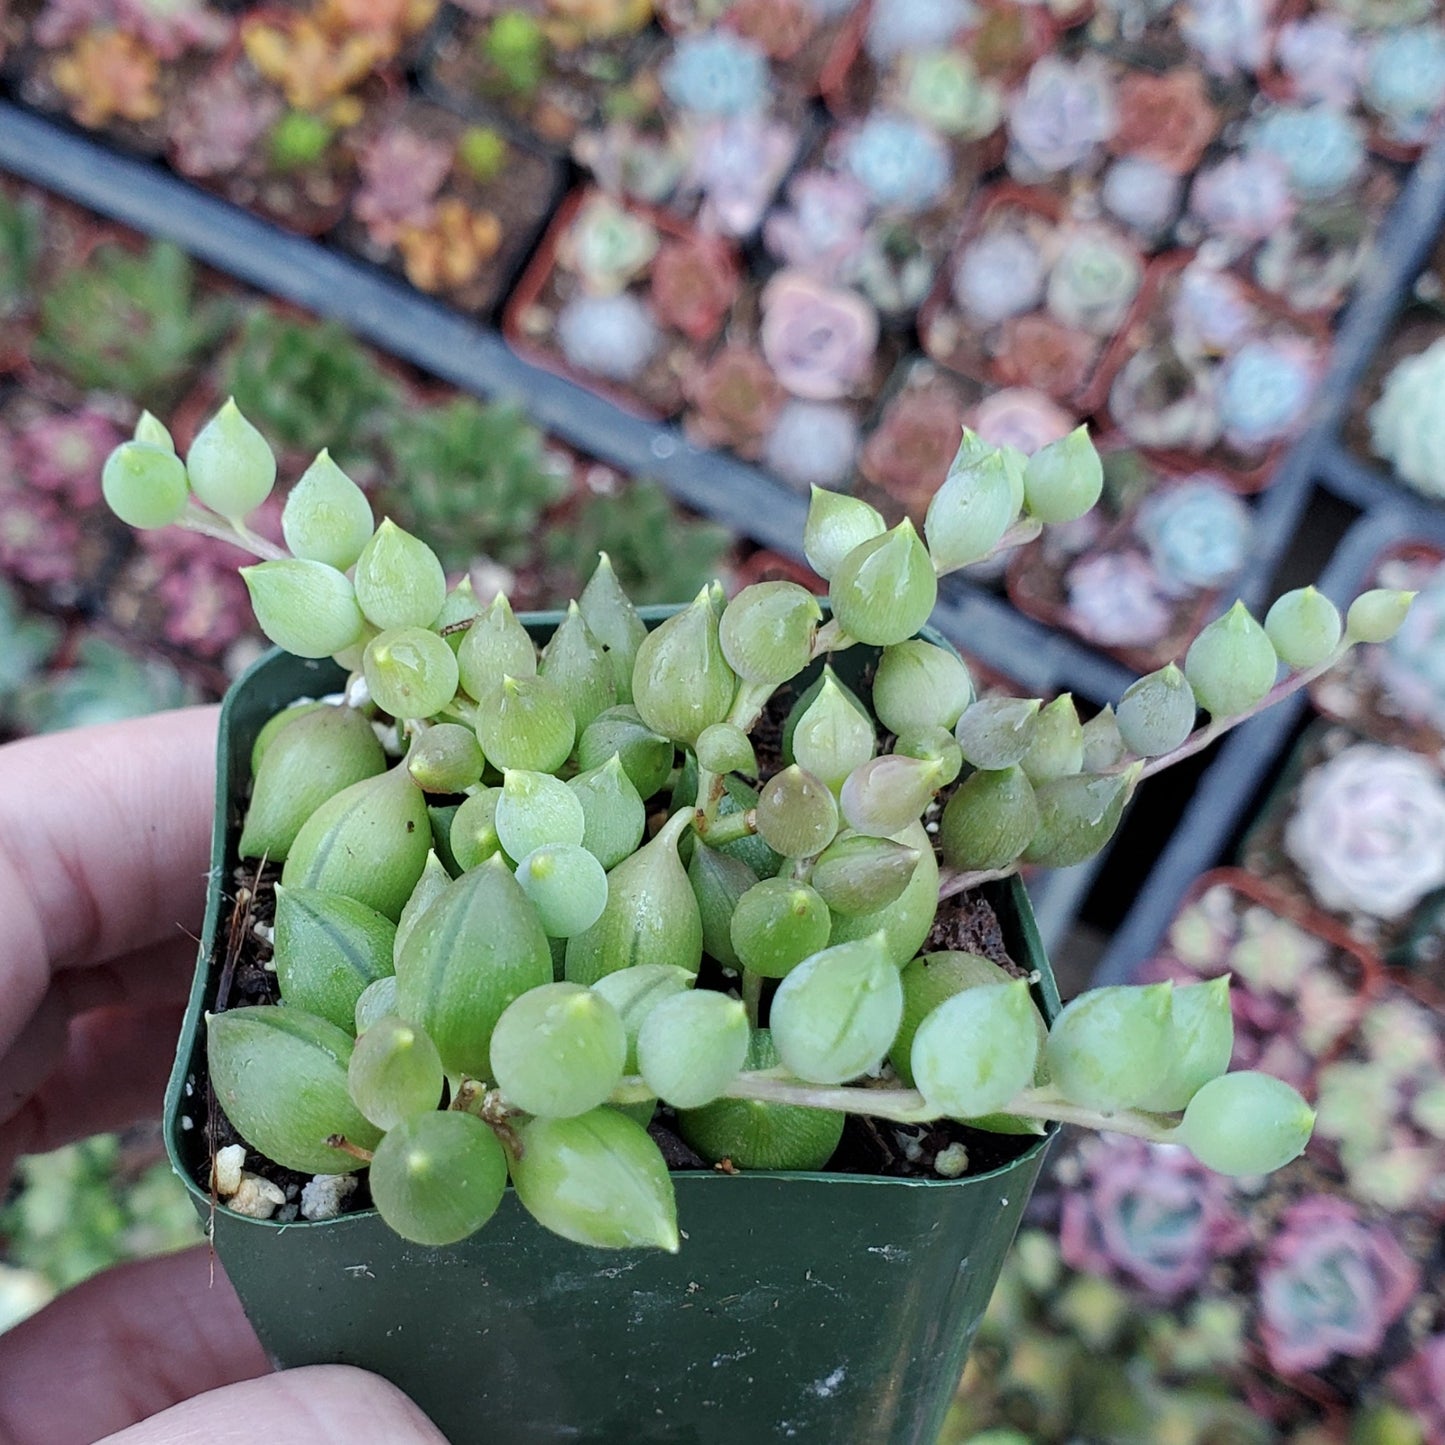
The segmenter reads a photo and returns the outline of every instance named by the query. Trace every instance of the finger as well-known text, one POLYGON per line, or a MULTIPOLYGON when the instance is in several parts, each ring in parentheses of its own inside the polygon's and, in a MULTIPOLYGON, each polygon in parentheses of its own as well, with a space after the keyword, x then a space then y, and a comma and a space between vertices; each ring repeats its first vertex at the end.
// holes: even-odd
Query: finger
POLYGON ((47 992, 13 1047, 0 1058, 0 1124, 12 1117, 59 1066, 65 1056, 72 1019, 96 1008, 151 1008, 186 1001, 195 968, 196 943, 180 935, 175 940, 93 968, 67 970, 53 978, 47 992))
POLYGON ((71 1022, 60 1064, 0 1130, 0 1181, 4 1180, 20 1155, 47 1151, 95 1133, 121 1129, 144 1118, 158 1118, 181 1024, 182 1007, 169 1003, 158 1007, 94 1010, 71 1022))
POLYGON ((84 1282, 0 1338, 0 1439, 11 1445, 82 1445, 126 1428, 196 1394, 265 1374, 270 1367, 231 1287, 206 1247, 121 1266, 84 1282))
POLYGON ((215 709, 194 709, 25 740, 0 748, 0 916, 6 920, 6 938, 0 952, 0 1050, 7 1049, 46 992, 50 970, 111 959, 172 936, 179 922, 197 926, 204 903, 214 773, 215 709))
POLYGON ((441 1433, 405 1395, 379 1376, 346 1366, 312 1366, 234 1385, 177 1405, 156 1418, 108 1437, 99 1445, 252 1445, 259 1439, 274 1445, 413 1445, 448 1445, 441 1433))

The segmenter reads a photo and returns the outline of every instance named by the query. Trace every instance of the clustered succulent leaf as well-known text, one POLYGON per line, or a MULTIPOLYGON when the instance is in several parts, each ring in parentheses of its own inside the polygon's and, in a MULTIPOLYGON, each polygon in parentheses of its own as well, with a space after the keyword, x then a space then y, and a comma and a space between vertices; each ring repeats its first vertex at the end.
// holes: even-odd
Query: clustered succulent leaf
MULTIPOLYGON (((1346 624, 1312 591, 1281 599, 1263 628, 1240 604, 1201 633, 1184 664, 1141 678, 1112 713, 1083 724, 1071 699, 975 699, 966 666, 924 629, 942 575, 1093 507, 1102 475, 1090 440, 1079 431, 1030 460, 967 434, 921 535, 853 499, 815 491, 804 546, 828 584, 831 617, 807 589, 785 581, 748 586, 730 601, 714 583, 649 631, 605 557, 542 650, 502 595, 483 609, 465 582, 450 590, 439 554, 387 516, 375 526, 364 496, 324 451, 289 495, 282 523, 292 554, 261 543, 262 561, 243 569, 263 631, 300 656, 334 657, 352 674, 340 700, 286 709, 258 737, 240 855, 282 863, 274 940, 282 1007, 233 1008, 210 1019, 209 1064, 218 1100, 249 1145, 285 1167, 336 1174, 370 1165, 372 1199, 393 1229, 422 1245, 453 1243, 486 1223, 509 1177, 523 1206, 548 1228, 587 1245, 677 1249, 680 1235, 667 1167, 645 1124, 660 1101, 704 1159, 740 1168, 815 1169, 828 1163, 847 1111, 905 1122, 952 1118, 1004 1133, 1037 1133, 1054 1118, 1180 1143, 1221 1173, 1267 1173, 1302 1151, 1314 1116, 1292 1086, 1261 1073, 1227 1073, 1234 1032, 1225 984, 1093 989, 1047 1024, 1031 983, 968 953, 921 953, 943 898, 1032 862, 1066 866, 1107 844, 1138 781, 1304 681, 1356 640, 1384 636, 1404 615, 1399 597, 1367 593, 1346 624), (872 679, 855 694, 827 662, 862 641, 877 650, 872 679), (784 684, 799 692, 782 726, 781 759, 751 739, 784 684)), ((106 464, 106 495, 119 514, 141 525, 203 525, 255 544, 243 517, 267 498, 277 471, 269 446, 231 400, 181 460, 153 417, 106 464)))

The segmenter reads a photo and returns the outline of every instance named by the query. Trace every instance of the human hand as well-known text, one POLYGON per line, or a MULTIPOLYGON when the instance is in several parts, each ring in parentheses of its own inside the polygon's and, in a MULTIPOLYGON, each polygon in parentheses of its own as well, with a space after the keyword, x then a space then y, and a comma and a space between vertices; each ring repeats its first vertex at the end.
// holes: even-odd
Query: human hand
MULTIPOLYGON (((216 709, 194 709, 0 747, 0 1189, 17 1156, 130 1124, 159 1111, 192 971, 205 897, 213 794, 216 709)), ((108 1271, 78 1287, 0 1338, 0 1445, 171 1445, 262 1441, 280 1445, 446 1445, 442 1436, 401 1393, 378 1377, 346 1367, 316 1367, 274 1375, 229 1285, 205 1247, 108 1271)))

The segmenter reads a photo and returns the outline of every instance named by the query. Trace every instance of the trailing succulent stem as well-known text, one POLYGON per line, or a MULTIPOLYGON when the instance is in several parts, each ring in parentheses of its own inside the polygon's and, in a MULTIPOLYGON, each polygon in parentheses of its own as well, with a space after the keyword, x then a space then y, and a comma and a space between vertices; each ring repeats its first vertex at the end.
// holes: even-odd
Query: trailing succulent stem
POLYGON ((118 516, 140 528, 175 524, 228 540, 259 560, 242 569, 262 630, 298 656, 334 659, 351 674, 340 702, 300 703, 278 714, 258 736, 241 854, 280 862, 274 953, 282 1007, 233 1008, 209 1020, 209 1066, 217 1099, 248 1144, 282 1166, 328 1174, 368 1167, 376 1208, 408 1240, 446 1245, 484 1225, 509 1180, 534 1218, 567 1238, 602 1247, 679 1247, 671 1178, 647 1126, 659 1106, 694 1151, 724 1169, 821 1169, 837 1148, 847 1113, 909 1124, 945 1119, 1025 1138, 1061 1121, 1182 1144, 1222 1173, 1263 1174, 1300 1153, 1314 1116, 1293 1088, 1264 1074, 1227 1072, 1234 1037, 1227 982, 1093 989, 1046 1021, 1032 981, 968 952, 923 952, 941 901, 1032 864, 1067 867, 1108 844, 1137 784, 1304 685, 1358 642, 1386 640, 1404 619, 1408 594, 1366 592, 1344 617, 1311 587, 1284 595, 1259 624, 1240 603, 1200 633, 1183 661, 1137 680, 1116 706, 1084 722, 1070 699, 979 698, 958 654, 923 635, 941 577, 1088 511, 1101 495, 1100 461, 1083 429, 1029 458, 966 434, 920 534, 853 498, 815 490, 803 542, 808 561, 829 583, 830 614, 802 586, 768 581, 728 598, 715 583, 649 631, 602 553, 596 572, 541 650, 503 595, 486 602, 448 580, 437 552, 388 518, 376 524, 368 500, 324 450, 288 493, 280 548, 256 536, 245 520, 272 492, 277 463, 261 434, 228 401, 181 460, 165 427, 148 414, 105 464, 103 491, 118 516), (833 663, 861 645, 871 666, 838 674, 833 663))

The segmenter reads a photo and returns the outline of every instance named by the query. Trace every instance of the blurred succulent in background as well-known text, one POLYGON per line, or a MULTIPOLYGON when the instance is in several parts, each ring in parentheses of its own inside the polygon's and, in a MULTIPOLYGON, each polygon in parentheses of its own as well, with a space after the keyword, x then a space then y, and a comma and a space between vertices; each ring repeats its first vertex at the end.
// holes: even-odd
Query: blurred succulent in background
POLYGON ((1143 281, 1143 262, 1136 250, 1102 227, 1081 227, 1067 234, 1048 277, 1047 304, 1055 316, 1064 323, 1103 338, 1112 335, 1123 322, 1143 281))
POLYGON ((1207 477, 1197 477, 1144 498, 1133 527, 1149 549, 1150 558, 1167 590, 1174 592, 1220 587, 1239 571, 1247 557, 1253 533, 1253 515, 1248 506, 1219 482, 1207 477))
POLYGON ((638 297, 624 293, 604 296, 577 295, 567 302, 556 317, 556 337, 568 363, 579 370, 624 383, 637 379, 662 344, 660 332, 650 309, 638 297))
POLYGON ((54 619, 44 614, 29 614, 12 588, 0 579, 0 633, 7 641, 0 653, 0 727, 10 730, 18 698, 43 670, 61 641, 61 627, 54 619))
POLYGON ((942 198, 952 178, 952 164, 947 147, 936 133, 907 116, 877 111, 841 137, 842 159, 846 172, 861 185, 874 205, 881 210, 909 214, 927 209, 942 198))
POLYGON ((788 208, 777 208, 765 222, 764 239, 768 250, 788 267, 806 272, 829 285, 848 278, 862 248, 869 203, 867 192, 852 177, 820 170, 806 170, 794 177, 788 188, 788 208))
POLYGON ((581 206, 558 246, 558 262, 576 273, 593 296, 605 297, 619 293, 648 267, 659 246, 659 237, 654 227, 604 195, 595 194, 581 206))
POLYGON ((1141 157, 1180 177, 1192 172, 1219 130, 1222 119, 1209 98, 1204 78, 1195 69, 1181 68, 1158 75, 1133 69, 1121 77, 1115 90, 1116 123, 1108 139, 1109 149, 1117 154, 1141 157))
POLYGON ((1295 434, 1303 425, 1323 360, 1318 347, 1298 336, 1291 335, 1250 340, 1223 363, 1218 392, 1224 439, 1243 451, 1257 450, 1295 434))
POLYGON ((681 178, 680 189, 684 195, 695 191, 702 198, 698 224, 705 230, 737 238, 755 232, 798 150, 798 133, 793 125, 748 113, 700 126, 692 137, 690 164, 681 178))
POLYGON ((982 325, 993 325, 1036 308, 1043 296, 1047 267, 1039 248, 1023 230, 1001 225, 989 228, 961 251, 950 278, 953 298, 968 318, 982 325))
POLYGON ((832 401, 849 394, 865 382, 871 370, 880 331, 876 313, 866 300, 851 289, 825 287, 804 272, 780 271, 771 278, 762 292, 759 340, 764 355, 783 386, 794 395, 813 401, 832 401))
POLYGON ((1172 1301, 1199 1287, 1217 1263, 1240 1251, 1251 1240, 1248 1226, 1235 1204, 1235 1189, 1230 1181, 1203 1168, 1184 1150, 1107 1134, 1079 1147, 1083 1175, 1063 1197, 1060 1237, 1061 1255, 1070 1266, 1141 1289, 1156 1300, 1172 1301))
POLYGON ((1279 105, 1273 108, 1255 122, 1249 136, 1248 149, 1275 157, 1284 165, 1292 191, 1302 200, 1322 200, 1342 193, 1358 178, 1366 159, 1364 128, 1357 120, 1324 104, 1308 106, 1279 105))
POLYGON ((158 657, 139 658, 117 644, 94 633, 81 637, 73 663, 22 690, 15 703, 14 718, 26 733, 49 732, 146 715, 195 702, 196 695, 176 669, 158 657))
POLYGON ((906 388, 887 405, 878 426, 866 437, 861 464, 867 476, 916 516, 922 516, 956 452, 962 425, 962 406, 946 388, 938 387, 906 388))
POLYGON ((1368 416, 1372 449, 1391 465, 1402 480, 1429 497, 1445 497, 1445 411, 1437 404, 1445 390, 1445 337, 1420 353, 1399 361, 1386 377, 1380 397, 1370 409, 1368 416))
POLYGON ((99 247, 86 264, 66 273, 45 293, 41 305, 41 330, 35 346, 36 358, 60 370, 79 386, 124 395, 153 410, 166 408, 232 325, 233 308, 227 297, 198 294, 195 265, 177 248, 166 242, 153 242, 139 255, 112 244, 99 247))
POLYGON ((1104 175, 1100 190, 1100 198, 1106 210, 1118 221, 1146 240, 1154 243, 1166 233, 1177 217, 1183 189, 1181 178, 1156 162, 1136 156, 1124 156, 1112 161, 1104 175))
POLYGON ((1216 381, 1207 369, 1187 361, 1168 347, 1155 347, 1136 352, 1124 365, 1110 386, 1109 413, 1132 443, 1146 447, 1207 451, 1220 437, 1216 381))
MULTIPOLYGON (((14 197, 0 191, 0 328, 13 324, 35 308, 35 294, 44 247, 44 214, 38 202, 28 197, 14 197)), ((5 347, 4 332, 0 330, 0 352, 5 347)))
POLYGON ((1369 650, 1370 665, 1394 704, 1404 716, 1445 732, 1445 567, 1438 567, 1418 592, 1402 630, 1387 643, 1369 650))
POLYGON ((1445 1438, 1445 1333, 1437 1333, 1419 1345, 1413 1354, 1391 1375, 1390 1382, 1394 1396, 1412 1411, 1423 1425, 1426 1442, 1445 1438))
POLYGON ((487 208, 473 208, 458 196, 444 196, 436 203, 425 222, 403 225, 397 233, 397 246, 408 281, 421 290, 434 293, 468 286, 499 250, 503 235, 500 219, 487 208))
POLYGON ((977 8, 972 0, 893 0, 893 3, 872 7, 868 14, 864 38, 864 48, 869 58, 883 67, 907 53, 938 49, 947 45, 959 31, 976 18, 977 8))
POLYGON ((1363 88, 1363 98, 1370 109, 1382 120, 1387 136, 1396 141, 1417 145, 1426 138, 1432 122, 1445 104, 1445 31, 1437 25, 1424 25, 1384 33, 1371 48, 1363 88))
POLYGON ((767 104, 770 92, 768 59, 758 47, 730 30, 721 28, 679 38, 661 69, 660 78, 664 94, 679 109, 710 117, 734 116, 760 110, 767 104))
POLYGON ((1027 387, 1005 387, 984 398, 973 410, 967 422, 981 438, 994 447, 1011 446, 1030 456, 1052 442, 1060 440, 1076 427, 1076 420, 1041 392, 1027 387))
POLYGON ((1357 100, 1367 56, 1346 18, 1326 11, 1318 11, 1295 19, 1286 20, 1279 28, 1275 43, 1275 60, 1299 100, 1307 103, 1322 102, 1339 109, 1350 109, 1357 100))
POLYGON ((654 257, 650 277, 650 297, 654 313, 664 325, 671 327, 699 345, 710 341, 718 334, 740 291, 741 280, 732 249, 711 236, 699 235, 664 243, 654 257))
POLYGON ((100 472, 108 453, 125 437, 111 414, 92 406, 82 406, 71 412, 42 412, 21 423, 14 433, 13 463, 22 481, 77 508, 95 507, 101 503, 100 472))
POLYGON ((1273 1367, 1289 1375, 1324 1368, 1335 1356, 1365 1357, 1378 1350, 1390 1325, 1403 1313, 1419 1286, 1419 1272, 1386 1226, 1366 1223, 1353 1205, 1337 1196, 1313 1195, 1287 1208, 1261 1267, 1259 1279, 1260 1331, 1266 1353, 1273 1367))
POLYGON ((916 51, 903 58, 896 101, 903 111, 932 128, 959 141, 973 141, 985 137, 997 128, 1003 113, 1003 94, 995 82, 981 78, 970 55, 960 49, 916 51))
POLYGON ((1201 222, 1209 234, 1247 245, 1266 240, 1289 221, 1297 207, 1283 162, 1274 155, 1263 151, 1235 153, 1200 171, 1192 185, 1189 202, 1190 213, 1201 222))
POLYGON ((1083 169, 1096 160, 1101 148, 1113 135, 1118 119, 1109 73, 1102 61, 1092 55, 1075 62, 1048 55, 1033 65, 1022 90, 1012 99, 1009 117, 1008 169, 1018 179, 1030 184, 1066 172, 1083 169))
POLYGON ((1241 72, 1249 75, 1258 74, 1267 60, 1275 0, 1192 0, 1189 5, 1179 10, 1176 21, 1181 37, 1212 74, 1228 79, 1241 72))
POLYGON ((690 409, 685 423, 689 435, 701 445, 729 448, 747 459, 757 459, 787 397, 771 367, 757 351, 742 344, 726 345, 688 378, 686 388, 690 409))
POLYGON ((1285 828, 1283 844, 1317 899, 1325 908, 1365 914, 1383 920, 1401 919, 1425 897, 1445 884, 1445 785, 1423 757, 1365 742, 1350 746, 1306 774, 1285 828))
POLYGON ((160 93, 160 59, 137 38, 112 28, 85 32, 70 48, 58 54, 50 64, 50 78, 56 90, 65 99, 68 112, 78 124, 97 130, 116 120, 139 124, 156 120, 165 108, 160 93))
POLYGON ((934 280, 936 264, 929 248, 909 224, 907 216, 885 216, 877 217, 868 228, 853 273, 854 284, 884 316, 911 322, 912 316, 927 294, 934 280))
POLYGON ((433 204, 452 167, 455 149, 444 141, 431 139, 403 126, 394 126, 382 132, 363 147, 357 160, 362 183, 351 207, 357 219, 364 225, 372 242, 385 249, 394 246, 402 227, 426 224, 432 214, 433 204))
POLYGON ((382 508, 405 529, 437 539, 435 549, 448 571, 464 570, 480 556, 513 566, 535 552, 535 533, 542 514, 569 491, 571 468, 568 457, 548 448, 545 437, 518 405, 459 398, 443 405, 405 412, 392 423, 388 439, 391 463, 381 496, 382 508))
POLYGON ((221 177, 241 167, 258 149, 283 114, 283 102, 279 96, 248 83, 236 70, 221 66, 198 78, 178 100, 167 127, 172 161, 183 174, 197 178, 221 177))
POLYGON ((803 492, 812 486, 836 488, 844 484, 851 474, 859 445, 858 422, 850 408, 839 404, 791 399, 781 408, 764 446, 764 464, 777 476, 803 492))
POLYGON ((1084 558, 1069 569, 1064 580, 1072 623, 1085 638, 1106 647, 1150 646, 1165 637, 1173 617, 1173 607, 1155 568, 1135 551, 1101 552, 1084 558))

